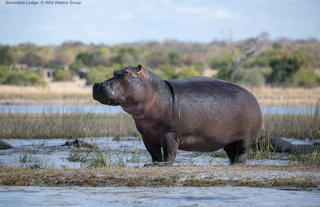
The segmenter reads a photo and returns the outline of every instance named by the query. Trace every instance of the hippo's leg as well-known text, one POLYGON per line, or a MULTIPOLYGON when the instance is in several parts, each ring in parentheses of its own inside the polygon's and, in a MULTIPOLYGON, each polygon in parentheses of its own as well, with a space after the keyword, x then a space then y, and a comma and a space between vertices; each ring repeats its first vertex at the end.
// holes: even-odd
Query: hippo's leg
POLYGON ((163 140, 163 148, 164 158, 164 162, 170 165, 172 165, 176 157, 178 149, 178 140, 177 135, 173 132, 168 132, 170 133, 166 133, 163 140))
POLYGON ((249 149, 248 147, 244 146, 244 142, 242 141, 238 141, 224 147, 224 149, 226 152, 229 158, 230 162, 230 164, 241 163, 245 164, 246 162, 248 149, 249 149))
POLYGON ((157 146, 153 144, 149 141, 149 139, 144 136, 142 136, 143 138, 144 143, 147 150, 150 154, 152 158, 152 161, 153 163, 162 162, 162 157, 161 146, 157 146))

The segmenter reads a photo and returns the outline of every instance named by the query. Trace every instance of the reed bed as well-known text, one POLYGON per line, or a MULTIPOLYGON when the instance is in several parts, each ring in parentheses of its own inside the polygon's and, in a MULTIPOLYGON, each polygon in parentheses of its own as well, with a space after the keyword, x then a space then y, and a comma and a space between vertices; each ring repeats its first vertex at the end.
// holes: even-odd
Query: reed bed
POLYGON ((133 121, 129 115, 123 114, 45 114, 0 114, 0 138, 68 138, 91 137, 109 137, 111 136, 116 138, 126 136, 139 136, 133 121))
MULTIPOLYGON (((44 114, 12 114, 0 114, 0 138, 68 138, 91 137, 113 137, 117 138, 125 136, 140 136, 130 115, 126 114, 44 114)), ((307 138, 312 139, 320 138, 320 114, 316 113, 308 115, 264 115, 263 120, 262 136, 286 137, 303 139, 307 138)))

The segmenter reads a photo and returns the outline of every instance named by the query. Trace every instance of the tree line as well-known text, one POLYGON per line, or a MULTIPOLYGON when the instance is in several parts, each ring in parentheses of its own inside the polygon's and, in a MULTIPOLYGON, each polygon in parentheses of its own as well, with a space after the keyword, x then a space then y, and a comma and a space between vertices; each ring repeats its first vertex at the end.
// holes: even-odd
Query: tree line
POLYGON ((264 85, 313 87, 320 84, 320 79, 317 73, 320 66, 320 43, 317 39, 301 40, 294 40, 283 39, 272 41, 262 35, 257 37, 235 42, 231 41, 213 41, 209 43, 193 43, 170 40, 162 42, 153 41, 139 42, 110 46, 102 44, 87 44, 77 41, 68 41, 56 46, 40 46, 30 43, 25 43, 17 45, 0 45, 0 80, 2 84, 38 85, 45 84, 40 73, 31 70, 21 71, 16 71, 12 69, 14 65, 24 65, 30 68, 52 68, 56 70, 54 80, 58 81, 71 80, 73 76, 85 72, 88 85, 112 76, 113 70, 124 66, 141 64, 146 68, 153 71, 164 79, 176 79, 211 74, 216 78, 227 80, 247 85, 258 86, 264 85))

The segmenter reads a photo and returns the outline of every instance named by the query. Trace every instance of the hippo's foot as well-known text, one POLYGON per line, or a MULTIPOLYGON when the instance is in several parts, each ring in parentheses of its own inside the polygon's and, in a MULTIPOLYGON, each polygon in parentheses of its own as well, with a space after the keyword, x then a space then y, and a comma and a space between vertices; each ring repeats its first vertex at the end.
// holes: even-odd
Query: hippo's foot
POLYGON ((231 165, 236 164, 246 164, 247 154, 248 149, 244 146, 242 141, 240 141, 227 146, 224 149, 227 154, 229 158, 229 160, 231 165))
POLYGON ((155 162, 151 164, 145 164, 144 167, 164 167, 171 166, 174 164, 171 162, 155 162))

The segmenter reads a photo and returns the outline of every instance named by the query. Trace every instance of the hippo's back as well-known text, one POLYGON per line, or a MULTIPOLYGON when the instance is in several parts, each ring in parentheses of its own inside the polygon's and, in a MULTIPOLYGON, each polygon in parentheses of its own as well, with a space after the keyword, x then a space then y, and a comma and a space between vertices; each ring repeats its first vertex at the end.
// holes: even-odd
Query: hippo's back
POLYGON ((236 84, 226 81, 204 77, 195 77, 191 78, 178 80, 172 80, 168 81, 171 86, 174 98, 175 104, 184 104, 184 99, 191 100, 195 101, 198 105, 199 103, 206 104, 206 102, 220 104, 218 103, 225 104, 230 101, 232 105, 237 104, 242 104, 241 102, 243 101, 247 103, 248 101, 251 102, 256 103, 255 97, 248 91, 242 87, 236 84))

